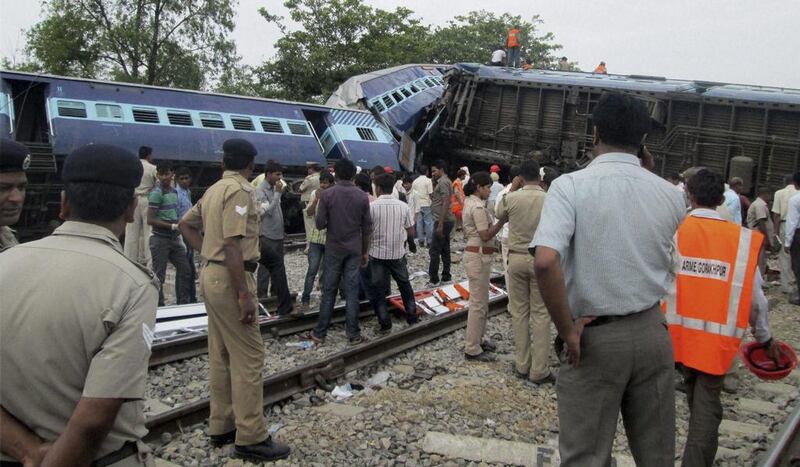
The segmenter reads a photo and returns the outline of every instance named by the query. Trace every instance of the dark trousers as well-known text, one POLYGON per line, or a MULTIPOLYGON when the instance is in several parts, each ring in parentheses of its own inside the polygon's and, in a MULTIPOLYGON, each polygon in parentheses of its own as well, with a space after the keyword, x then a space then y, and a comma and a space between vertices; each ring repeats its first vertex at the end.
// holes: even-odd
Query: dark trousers
MULTIPOLYGON (((369 267, 372 286, 374 291, 388 290, 390 285, 389 280, 390 276, 397 283, 403 303, 407 322, 412 323, 417 322, 416 307, 414 296, 414 292, 409 279, 406 257, 396 259, 381 259, 370 257, 369 267)), ((380 324, 383 329, 391 328, 391 320, 388 314, 386 299, 386 295, 376 300, 376 306, 375 311, 380 324)))
POLYGON ((284 257, 283 240, 275 240, 260 236, 260 256, 259 263, 265 267, 269 272, 270 281, 277 294, 278 300, 277 315, 283 315, 288 314, 291 310, 291 297, 289 291, 284 262, 284 257))
POLYGON ((360 255, 356 254, 334 252, 326 248, 323 263, 323 292, 320 305, 319 320, 313 334, 317 337, 321 338, 325 337, 331 321, 333 309, 340 280, 343 276, 346 304, 346 334, 349 339, 360 335, 360 331, 358 319, 359 305, 358 296, 360 255))
POLYGON ((790 248, 791 267, 797 281, 798 294, 800 294, 800 229, 796 229, 790 248))
POLYGON ((189 298, 189 265, 186 254, 186 250, 176 231, 175 233, 162 235, 153 233, 150 237, 149 242, 154 271, 160 282, 159 293, 159 306, 164 306, 163 285, 165 281, 167 262, 172 263, 176 270, 176 285, 180 283, 180 287, 177 291, 176 298, 178 304, 190 303, 189 298))
POLYGON ((431 282, 439 282, 439 263, 441 257, 442 267, 442 278, 450 281, 451 274, 450 235, 455 223, 446 221, 443 224, 443 235, 440 237, 437 233, 438 226, 441 221, 434 221, 433 238, 429 251, 430 255, 429 274, 429 278, 431 282))
MULTIPOLYGON (((184 244, 186 249, 186 256, 189 266, 188 303, 197 303, 196 286, 196 279, 197 275, 196 266, 194 259, 194 251, 184 240, 184 244)), ((175 291, 177 297, 182 284, 179 276, 176 276, 175 291)))
POLYGON ((304 282, 304 287, 301 298, 301 302, 307 304, 310 302, 310 297, 317 275, 322 264, 325 251, 325 245, 323 244, 311 242, 308 246, 308 267, 304 282))
MULTIPOLYGON (((370 264, 372 259, 371 257, 366 267, 359 267, 359 301, 367 300, 370 304, 375 312, 377 313, 380 306, 378 302, 379 300, 386 301, 385 297, 389 295, 389 290, 386 288, 378 289, 373 285, 370 264)), ((382 321, 380 325, 384 325, 382 321)), ((388 287, 388 283, 385 285, 388 287)))
POLYGON ((672 345, 663 314, 657 306, 610 323, 585 328, 581 337, 581 352, 579 365, 575 367, 565 364, 561 366, 556 385, 559 422, 559 447, 562 467, 598 467, 611 465, 611 453, 620 411, 635 465, 653 467, 674 467, 675 437, 674 365, 672 345))
POLYGON ((718 446, 718 429, 722 420, 723 412, 721 401, 721 392, 725 375, 712 375, 690 368, 681 366, 686 386, 687 400, 690 412, 689 428, 682 459, 682 467, 712 467, 718 446))

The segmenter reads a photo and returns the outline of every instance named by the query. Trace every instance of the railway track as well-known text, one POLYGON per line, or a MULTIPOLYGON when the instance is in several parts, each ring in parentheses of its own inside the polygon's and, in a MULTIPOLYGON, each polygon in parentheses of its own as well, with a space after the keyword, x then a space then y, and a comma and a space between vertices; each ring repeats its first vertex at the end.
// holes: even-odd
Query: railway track
MULTIPOLYGON (((287 399, 293 395, 319 386, 327 388, 330 382, 343 375, 398 354, 452 332, 466 326, 467 318, 467 311, 463 310, 426 319, 418 324, 388 335, 325 357, 320 360, 267 376, 263 381, 264 401, 265 406, 287 399)), ((204 398, 161 413, 147 419, 148 440, 155 440, 161 433, 180 431, 185 426, 200 422, 207 418, 209 409, 209 398, 204 398)), ((507 296, 490 304, 489 315, 493 316, 506 310, 507 296)))
POLYGON ((796 467, 800 466, 800 406, 798 406, 790 415, 768 450, 765 454, 762 461, 759 465, 761 467, 796 467))

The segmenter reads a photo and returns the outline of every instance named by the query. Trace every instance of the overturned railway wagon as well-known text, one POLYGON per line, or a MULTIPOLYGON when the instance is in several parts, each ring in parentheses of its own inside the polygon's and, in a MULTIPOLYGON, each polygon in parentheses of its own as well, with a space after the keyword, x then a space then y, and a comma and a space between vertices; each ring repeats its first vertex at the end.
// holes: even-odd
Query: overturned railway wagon
MULTIPOLYGON (((0 71, 0 136, 21 142, 31 148, 32 162, 28 172, 29 186, 22 216, 16 227, 21 238, 25 240, 46 234, 57 217, 59 208, 60 174, 64 159, 72 150, 85 144, 100 143, 114 144, 136 152, 141 145, 152 146, 155 160, 170 160, 176 165, 185 165, 193 171, 195 183, 193 195, 197 196, 220 177, 221 146, 224 140, 236 137, 250 140, 259 152, 255 162, 260 165, 270 158, 284 165, 287 179, 291 182, 303 179, 306 162, 315 162, 325 166, 341 158, 350 159, 363 166, 383 165, 399 168, 398 156, 399 144, 389 129, 368 111, 141 85, 24 73, 0 71)), ((302 229, 298 197, 291 194, 283 199, 288 232, 302 229)))
POLYGON ((656 158, 656 172, 663 176, 697 165, 713 168, 727 177, 738 176, 743 178, 750 193, 763 183, 774 188, 782 184, 784 175, 800 170, 800 90, 769 87, 677 80, 647 76, 600 75, 589 73, 514 69, 462 64, 450 69, 445 78, 447 89, 441 101, 446 116, 434 145, 435 152, 462 161, 509 164, 531 157, 564 170, 573 170, 588 164, 592 141, 591 111, 604 91, 617 91, 629 93, 646 101, 654 126, 647 138, 647 145, 656 158))

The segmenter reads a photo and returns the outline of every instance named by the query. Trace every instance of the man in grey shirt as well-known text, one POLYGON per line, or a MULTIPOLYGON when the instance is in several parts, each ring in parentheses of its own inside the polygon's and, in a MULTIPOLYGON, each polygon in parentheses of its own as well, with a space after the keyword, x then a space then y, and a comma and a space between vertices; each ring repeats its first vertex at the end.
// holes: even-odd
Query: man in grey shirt
MULTIPOLYGON (((291 296, 289 291, 285 268, 283 244, 284 238, 284 224, 281 206, 281 198, 286 185, 282 179, 282 167, 277 163, 271 160, 265 165, 265 177, 256 190, 256 197, 259 203, 258 207, 261 218, 259 242, 260 248, 260 263, 269 273, 269 278, 278 298, 277 315, 284 316, 292 312, 291 296)), ((267 295, 266 286, 258 295, 267 295)))
POLYGON ((682 196, 671 184, 641 167, 636 155, 649 129, 649 115, 644 102, 624 94, 603 94, 593 112, 595 158, 587 168, 557 178, 548 191, 541 219, 529 250, 535 255, 535 274, 547 309, 566 345, 567 365, 562 366, 557 383, 560 429, 559 444, 562 466, 608 466, 620 410, 636 465, 674 466, 675 441, 674 368, 672 345, 659 304, 672 278, 671 262, 674 251, 672 239, 686 212, 682 196))

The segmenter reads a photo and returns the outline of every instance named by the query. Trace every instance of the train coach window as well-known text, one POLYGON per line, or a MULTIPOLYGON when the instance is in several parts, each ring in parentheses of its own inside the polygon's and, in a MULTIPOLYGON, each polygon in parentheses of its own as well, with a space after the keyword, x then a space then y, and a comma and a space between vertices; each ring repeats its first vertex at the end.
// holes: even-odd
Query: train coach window
POLYGON ((416 86, 414 84, 410 84, 409 87, 412 93, 416 94, 416 93, 420 92, 420 89, 416 86))
POLYGON ((117 105, 107 104, 96 104, 95 107, 96 113, 98 118, 113 119, 121 119, 123 118, 121 106, 117 105))
POLYGON ((269 133, 284 133, 282 126, 279 120, 265 119, 260 119, 260 123, 263 131, 269 133))
POLYGON ((357 127, 356 129, 359 136, 362 140, 369 141, 376 141, 378 140, 374 132, 371 128, 357 127))
POLYGON ((87 116, 85 105, 84 103, 75 101, 71 101, 59 100, 57 104, 59 116, 65 117, 86 118, 87 116))
POLYGON ((397 91, 393 91, 392 90, 391 95, 397 103, 398 103, 402 102, 405 98, 402 94, 397 91))
POLYGON ((134 121, 142 123, 153 123, 157 124, 161 122, 160 121, 158 114, 156 110, 151 108, 133 108, 132 111, 134 121))
POLYGON ((382 99, 387 109, 388 109, 392 108, 395 104, 395 102, 392 98, 392 97, 387 94, 388 95, 383 96, 382 99))
POLYGON ((202 112, 199 114, 202 126, 208 128, 220 128, 224 129, 225 125, 222 117, 220 114, 212 113, 202 112))
POLYGON ((303 122, 304 123, 296 122, 286 122, 291 134, 298 135, 308 135, 310 134, 307 123, 303 122))
POLYGON ((193 122, 191 116, 188 112, 174 111, 168 111, 167 115, 170 125, 193 126, 193 122))
POLYGON ((231 121, 233 128, 237 130, 252 131, 256 131, 252 121, 250 117, 240 116, 231 116, 231 121))
POLYGON ((430 87, 435 87, 436 85, 435 81, 434 81, 431 79, 425 78, 423 81, 430 87))
POLYGON ((412 96, 412 92, 405 88, 400 88, 401 91, 405 97, 410 97, 412 96))
POLYGON ((386 108, 380 99, 376 99, 372 101, 373 108, 374 107, 380 113, 381 113, 386 110, 386 108))

